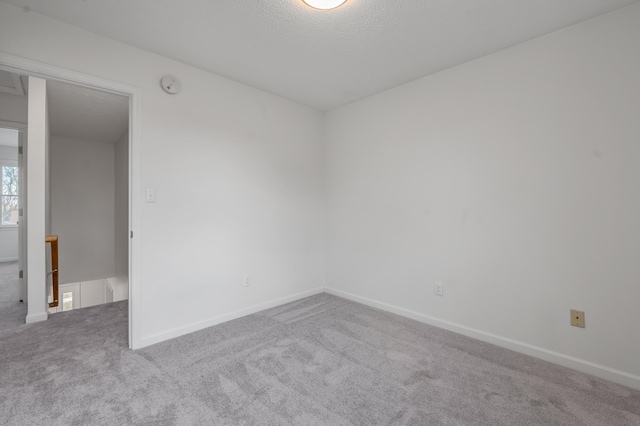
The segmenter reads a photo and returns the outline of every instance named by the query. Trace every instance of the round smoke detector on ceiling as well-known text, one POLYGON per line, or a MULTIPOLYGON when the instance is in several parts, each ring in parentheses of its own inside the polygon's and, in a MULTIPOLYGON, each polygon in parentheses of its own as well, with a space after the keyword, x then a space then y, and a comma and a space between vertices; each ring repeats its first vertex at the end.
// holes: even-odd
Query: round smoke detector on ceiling
POLYGON ((327 10, 337 8, 343 4, 348 0, 303 0, 304 3, 313 8, 323 10, 327 10))
POLYGON ((175 77, 168 75, 165 76, 161 78, 161 85, 164 91, 170 94, 174 94, 178 93, 180 89, 180 85, 179 81, 175 77))

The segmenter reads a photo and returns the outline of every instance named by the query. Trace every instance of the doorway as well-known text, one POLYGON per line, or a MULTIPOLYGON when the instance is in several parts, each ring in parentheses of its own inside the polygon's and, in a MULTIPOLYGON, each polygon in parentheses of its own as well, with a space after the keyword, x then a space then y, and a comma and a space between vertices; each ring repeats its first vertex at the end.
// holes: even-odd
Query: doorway
POLYGON ((50 314, 124 300, 128 300, 128 210, 129 97, 53 80, 46 80, 50 140, 48 145, 49 161, 50 218, 49 233, 58 238, 58 267, 56 272, 59 280, 58 294, 50 294, 49 303, 57 296, 58 306, 49 307, 50 314))
MULTIPOLYGON (((81 87, 126 97, 128 108, 128 162, 125 166, 127 179, 126 199, 128 203, 128 210, 124 221, 127 231, 125 237, 127 241, 128 284, 125 291, 129 294, 128 313, 128 331, 129 348, 139 347, 140 338, 136 335, 137 328, 134 324, 140 324, 140 319, 135 316, 141 313, 135 306, 139 289, 136 282, 139 275, 139 241, 133 238, 134 232, 140 225, 140 201, 130 195, 140 192, 139 163, 139 145, 138 140, 140 132, 140 89, 123 84, 80 73, 0 52, 0 69, 24 75, 28 75, 49 81, 69 83, 81 87)), ((26 278, 29 297, 35 293, 39 298, 42 293, 42 303, 33 304, 31 300, 29 305, 34 305, 36 309, 41 309, 44 321, 47 309, 45 283, 39 284, 34 289, 32 285, 39 277, 32 279, 26 278)), ((44 259, 41 270, 45 270, 44 259)), ((33 240, 27 249, 34 245, 33 240)), ((29 306, 29 317, 31 314, 31 306, 29 306)), ((29 254, 25 260, 32 258, 29 254)))
POLYGON ((0 327, 4 328, 22 322, 26 314, 26 307, 23 302, 24 296, 22 285, 21 263, 22 230, 20 224, 20 216, 23 191, 20 152, 25 129, 23 124, 0 121, 0 327))

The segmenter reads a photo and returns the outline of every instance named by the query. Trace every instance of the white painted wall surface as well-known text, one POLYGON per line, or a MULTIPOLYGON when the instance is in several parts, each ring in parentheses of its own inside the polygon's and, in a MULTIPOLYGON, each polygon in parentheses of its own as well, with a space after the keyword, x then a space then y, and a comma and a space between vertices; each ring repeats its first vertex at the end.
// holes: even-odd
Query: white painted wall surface
POLYGON ((342 294, 385 303, 385 307, 503 344, 516 341, 518 350, 527 350, 526 345, 598 365, 601 373, 612 368, 618 379, 640 386, 640 318, 637 314, 640 297, 640 192, 637 187, 640 180, 640 5, 636 5, 439 73, 330 112, 326 118, 328 215, 327 286, 342 294), (586 330, 569 326, 570 308, 586 311, 586 330), (444 282, 444 298, 433 295, 435 281, 444 282))
POLYGON ((324 282, 324 244, 321 160, 321 113, 267 93, 70 26, 0 2, 0 51, 141 88, 141 180, 144 188, 151 187, 157 190, 157 203, 142 205, 141 229, 133 229, 141 245, 140 280, 134 283, 140 290, 140 323, 134 322, 134 347, 146 345, 195 330, 267 306, 321 290, 324 282), (158 85, 163 74, 173 74, 182 82, 182 91, 176 96, 166 95, 158 85), (252 286, 245 289, 242 282, 243 275, 252 275, 252 286))
POLYGON ((104 278, 99 280, 95 280, 87 281, 80 283, 80 295, 81 299, 80 303, 80 307, 84 308, 106 303, 105 296, 105 288, 106 284, 104 278))
POLYGON ((8 146, 4 146, 0 145, 0 160, 6 160, 13 163, 17 164, 18 158, 18 148, 16 147, 8 146))
POLYGON ((5 121, 21 123, 27 123, 27 96, 19 96, 0 92, 0 121, 5 121))
POLYGON ((68 139, 53 136, 51 149, 52 221, 52 233, 59 236, 59 279, 61 284, 101 279, 113 276, 114 270, 114 144, 68 139))
POLYGON ((27 142, 25 147, 27 164, 26 176, 29 187, 26 199, 26 234, 28 263, 26 267, 27 291, 27 301, 28 309, 26 322, 30 323, 47 320, 47 297, 46 275, 47 267, 47 251, 44 243, 46 234, 47 210, 46 200, 47 196, 47 155, 46 151, 49 138, 46 87, 46 81, 39 78, 29 77, 27 142))
POLYGON ((129 136, 127 132, 118 143, 114 147, 115 166, 114 177, 114 259, 115 276, 128 276, 128 268, 129 216, 128 211, 129 183, 128 179, 129 167, 129 146, 128 142, 129 136))
MULTIPOLYGON (((0 262, 18 260, 18 227, 0 227, 0 262)), ((17 165, 18 157, 18 147, 0 146, 0 164, 17 165)))
MULTIPOLYGON (((45 142, 45 216, 45 235, 51 235, 52 223, 52 208, 51 185, 51 142, 52 137, 50 129, 49 109, 47 100, 45 112, 46 121, 45 142)), ((48 265, 51 264, 49 259, 48 265)))
POLYGON ((18 261, 18 232, 17 228, 12 228, 4 227, 0 229, 0 262, 18 261))

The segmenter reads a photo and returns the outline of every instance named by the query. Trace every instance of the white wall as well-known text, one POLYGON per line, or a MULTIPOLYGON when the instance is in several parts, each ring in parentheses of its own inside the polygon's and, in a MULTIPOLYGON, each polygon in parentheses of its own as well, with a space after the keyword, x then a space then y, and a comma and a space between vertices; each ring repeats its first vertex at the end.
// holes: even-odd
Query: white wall
MULTIPOLYGON (((134 348, 195 330, 259 308, 321 290, 324 279, 324 242, 320 152, 322 117, 321 113, 267 93, 70 26, 0 2, 0 52, 46 63, 141 88, 141 138, 138 142, 142 186, 157 189, 157 203, 141 205, 141 229, 133 229, 141 244, 140 277, 133 285, 140 290, 140 304, 132 303, 142 321, 134 324, 134 348), (175 75, 182 83, 182 93, 171 97, 160 89, 159 80, 165 74, 175 75), (243 275, 252 275, 252 287, 243 287, 243 275)), ((141 200, 144 194, 133 194, 141 200)))
POLYGON ((114 151, 115 162, 114 171, 114 260, 115 276, 128 276, 128 248, 129 236, 128 211, 129 183, 128 179, 129 167, 129 136, 126 132, 119 142, 115 144, 114 151))
MULTIPOLYGON (((0 262, 18 260, 18 231, 17 227, 0 227, 0 262)), ((0 164, 17 165, 18 157, 18 147, 0 146, 0 164)))
POLYGON ((326 121, 328 217, 327 286, 347 295, 431 322, 532 353, 640 387, 640 318, 637 314, 640 297, 640 190, 640 50, 640 5, 636 5, 418 80, 328 113, 326 121), (586 330, 569 326, 570 308, 586 311, 586 330), (433 296, 435 281, 444 282, 444 297, 433 296))
POLYGON ((114 276, 115 261, 114 256, 114 144, 63 138, 53 136, 51 147, 52 229, 52 233, 59 236, 59 279, 61 284, 93 280, 114 276))
POLYGON ((45 109, 46 124, 44 153, 45 157, 45 235, 51 235, 52 223, 52 209, 51 186, 51 142, 52 136, 50 130, 50 126, 48 100, 45 109))
POLYGON ((1 92, 0 93, 0 121, 6 121, 20 123, 27 123, 27 96, 23 96, 13 95, 1 92))

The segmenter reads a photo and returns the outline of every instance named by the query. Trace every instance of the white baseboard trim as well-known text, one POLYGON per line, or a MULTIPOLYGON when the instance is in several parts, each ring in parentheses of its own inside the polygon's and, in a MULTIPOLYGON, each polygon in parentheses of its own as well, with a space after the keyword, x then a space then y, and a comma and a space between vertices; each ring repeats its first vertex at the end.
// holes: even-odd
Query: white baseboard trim
POLYGON ((13 257, 9 258, 0 258, 0 263, 8 262, 12 262, 20 260, 17 258, 19 257, 13 257))
POLYGON ((340 297, 419 321, 437 327, 444 329, 534 357, 623 385, 636 389, 640 389, 640 376, 638 376, 591 362, 517 341, 433 317, 386 303, 359 296, 354 294, 331 288, 325 288, 326 293, 340 297))
POLYGON ((31 314, 26 316, 25 322, 28 324, 32 323, 46 321, 48 318, 48 314, 45 312, 41 312, 43 313, 31 314))
POLYGON ((167 331, 147 336, 141 338, 140 345, 135 345, 134 349, 139 349, 148 346, 170 339, 191 333, 232 320, 262 311, 277 306, 295 301, 324 292, 324 288, 317 288, 311 290, 295 294, 263 303, 245 308, 192 324, 181 327, 174 328, 167 331))

